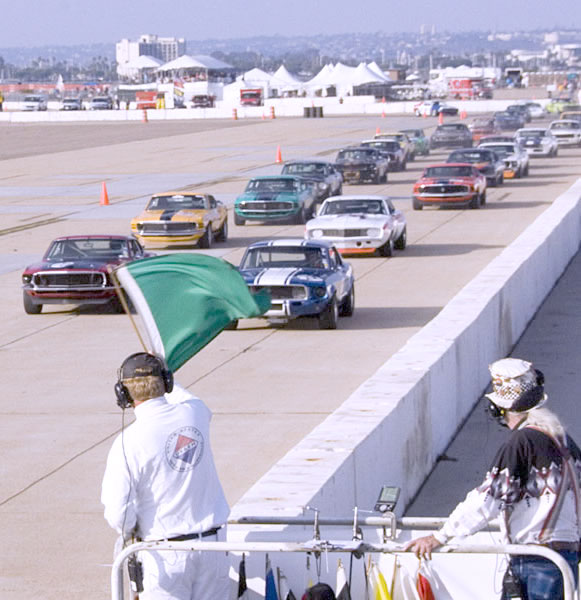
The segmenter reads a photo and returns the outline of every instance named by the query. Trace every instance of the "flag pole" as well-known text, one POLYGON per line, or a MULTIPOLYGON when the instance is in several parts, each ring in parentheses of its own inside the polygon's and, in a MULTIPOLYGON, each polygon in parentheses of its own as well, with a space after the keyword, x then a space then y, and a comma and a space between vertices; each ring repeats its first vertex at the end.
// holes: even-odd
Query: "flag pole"
POLYGON ((143 348, 147 353, 148 349, 140 333, 136 323, 132 315, 126 299, 118 280, 115 269, 110 268, 109 266, 108 270, 115 289, 116 293, 121 304, 125 312, 129 317, 132 325, 143 348))

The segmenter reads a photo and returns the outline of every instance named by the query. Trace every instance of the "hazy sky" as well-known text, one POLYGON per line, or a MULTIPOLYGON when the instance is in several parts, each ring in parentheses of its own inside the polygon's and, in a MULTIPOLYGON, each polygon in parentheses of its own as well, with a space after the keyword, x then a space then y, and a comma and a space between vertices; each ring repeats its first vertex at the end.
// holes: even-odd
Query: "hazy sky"
POLYGON ((259 35, 314 35, 324 33, 418 31, 421 24, 433 24, 440 30, 454 31, 484 29, 503 31, 558 27, 581 28, 581 0, 272 0, 23 0, 1 0, 0 47, 59 45, 115 42, 122 38, 135 39, 143 33, 197 40, 213 38, 241 38, 259 35))

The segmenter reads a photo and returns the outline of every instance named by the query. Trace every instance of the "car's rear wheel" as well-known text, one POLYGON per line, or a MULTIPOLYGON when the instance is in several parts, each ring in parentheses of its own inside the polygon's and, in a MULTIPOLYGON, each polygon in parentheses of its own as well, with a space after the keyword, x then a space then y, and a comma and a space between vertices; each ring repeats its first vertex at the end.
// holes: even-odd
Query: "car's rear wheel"
POLYGON ((318 315, 319 327, 321 329, 335 329, 337 328, 339 313, 337 302, 334 295, 330 302, 324 310, 318 315))
POLYGON ((228 237, 228 219, 226 218, 223 223, 222 226, 216 236, 216 239, 223 242, 227 241, 228 237))
POLYGON ((389 257, 393 256, 393 252, 394 244, 392 239, 390 238, 385 244, 379 247, 379 254, 384 257, 389 257))
POLYGON ((399 250, 403 250, 406 248, 407 244, 407 227, 405 227, 400 235, 396 240, 394 244, 395 249, 399 250))
POLYGON ((523 174, 524 176, 528 176, 529 174, 529 165, 528 163, 524 169, 523 174))
POLYGON ((234 221, 235 225, 240 226, 246 225, 245 224, 245 219, 237 214, 238 213, 234 212, 234 221))
POLYGON ((341 316, 345 316, 349 317, 353 315, 355 307, 355 295, 354 284, 353 284, 349 293, 343 302, 341 306, 340 313, 341 316))
POLYGON ((400 169, 401 171, 405 171, 406 169, 407 164, 405 160, 401 163, 401 167, 400 169))
POLYGON ((416 210, 422 210, 423 206, 421 202, 418 200, 414 198, 412 201, 413 209, 416 210))
POLYGON ((213 234, 210 221, 206 228, 206 230, 199 242, 199 247, 205 249, 211 248, 213 240, 213 234))
POLYGON ((486 204, 486 190, 484 190, 481 194, 481 204, 482 206, 486 204))
POLYGON ((30 298, 26 292, 23 292, 23 303, 24 309, 27 314, 40 314, 42 310, 42 304, 35 304, 30 298))

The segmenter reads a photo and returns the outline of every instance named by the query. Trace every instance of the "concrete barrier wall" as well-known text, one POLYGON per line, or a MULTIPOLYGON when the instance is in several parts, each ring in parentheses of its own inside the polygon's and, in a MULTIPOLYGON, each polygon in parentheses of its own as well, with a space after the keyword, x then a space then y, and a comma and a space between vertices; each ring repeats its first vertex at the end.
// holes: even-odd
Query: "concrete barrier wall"
MULTIPOLYGON (((355 506, 371 511, 382 485, 398 485, 402 490, 398 510, 400 514, 418 489, 489 382, 487 364, 509 353, 579 247, 581 238, 581 179, 562 195, 470 283, 462 289, 436 317, 414 336, 368 380, 364 383, 331 415, 282 459, 242 497, 232 510, 233 519, 246 515, 301 516, 303 506, 317 507, 325 517, 350 517, 355 506)), ((231 530, 232 539, 270 540, 291 534, 283 528, 257 529, 237 526, 231 530)), ((301 579, 303 566, 291 565, 285 559, 291 578, 301 579)))
MULTIPOLYGON (((147 120, 182 120, 211 118, 220 119, 232 119, 235 111, 237 119, 252 119, 271 118, 271 107, 277 117, 303 117, 304 108, 315 106, 322 107, 324 116, 373 115, 413 114, 413 109, 418 101, 400 102, 377 102, 373 96, 353 96, 340 99, 336 97, 322 98, 295 98, 267 99, 264 106, 256 107, 243 107, 224 102, 218 102, 216 107, 205 109, 147 109, 147 120)), ((126 110, 106 110, 60 111, 58 103, 49 103, 49 110, 42 112, 29 112, 21 110, 21 104, 17 102, 4 102, 4 112, 0 112, 0 122, 28 123, 35 122, 144 121, 143 110, 132 109, 126 110)), ((513 104, 514 100, 477 100, 473 101, 451 101, 446 103, 470 115, 504 110, 508 105, 513 104)), ((551 100, 538 100, 540 104, 546 105, 551 100)))

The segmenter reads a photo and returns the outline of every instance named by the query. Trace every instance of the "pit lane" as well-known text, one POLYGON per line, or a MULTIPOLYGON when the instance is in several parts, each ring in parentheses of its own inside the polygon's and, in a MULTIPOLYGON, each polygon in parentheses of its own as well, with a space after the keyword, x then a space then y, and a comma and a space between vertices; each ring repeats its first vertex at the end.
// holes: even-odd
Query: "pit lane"
MULTIPOLYGON (((297 119, 250 122, 189 123, 180 131, 157 124, 125 124, 101 126, 98 140, 86 125, 34 126, 21 139, 17 157, 0 160, 0 271, 3 315, 0 344, 6 374, 1 403, 5 476, 1 480, 0 513, 4 538, 0 584, 3 598, 72 598, 91 589, 91 597, 108 597, 109 564, 114 537, 102 517, 99 494, 106 453, 122 422, 112 391, 117 366, 126 355, 140 348, 127 318, 101 308, 47 307, 40 316, 26 316, 21 307, 20 268, 42 254, 54 236, 79 233, 127 233, 130 218, 137 213, 150 193, 171 189, 207 190, 230 205, 251 175, 279 172, 274 160, 278 144, 285 159, 321 156, 332 158, 337 148, 371 137, 378 126, 385 131, 420 125, 432 131, 437 120, 408 117, 348 117, 309 121, 297 119), (101 182, 107 183, 111 206, 98 206, 101 182)), ((493 258, 579 176, 579 149, 561 149, 558 159, 533 159, 530 176, 489 190, 486 208, 479 210, 411 210, 410 190, 422 166, 446 157, 445 150, 408 164, 408 171, 391 174, 387 185, 346 186, 345 193, 387 193, 408 217, 408 248, 391 258, 353 258, 357 293, 355 316, 341 319, 337 331, 319 331, 316 322, 305 320, 277 330, 256 319, 243 322, 239 330, 224 332, 177 373, 178 380, 203 398, 214 411, 213 448, 229 502, 234 503, 252 483, 332 411, 493 258)), ((231 218, 229 241, 208 251, 237 264, 246 245, 263 237, 302 236, 303 226, 277 225, 235 227, 231 218)))

